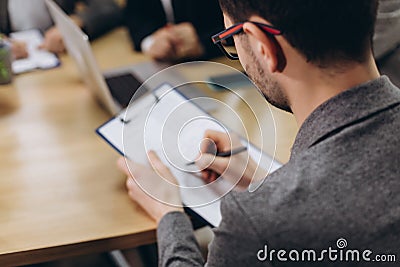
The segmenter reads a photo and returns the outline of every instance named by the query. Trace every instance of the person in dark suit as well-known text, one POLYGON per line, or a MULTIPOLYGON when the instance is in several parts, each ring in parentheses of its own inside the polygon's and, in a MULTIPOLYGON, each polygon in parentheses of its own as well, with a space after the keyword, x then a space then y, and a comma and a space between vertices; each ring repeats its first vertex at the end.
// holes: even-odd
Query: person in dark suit
POLYGON ((219 50, 214 47, 210 38, 212 34, 220 29, 223 25, 223 17, 217 0, 205 0, 201 1, 187 0, 127 0, 125 16, 128 29, 133 42, 135 50, 142 51, 157 60, 172 61, 187 59, 202 58, 207 58, 222 55, 219 50))
MULTIPOLYGON (((65 50, 62 37, 57 28, 53 26, 53 23, 43 0, 26 1, 22 0, 0 0, 0 32, 6 34, 15 31, 20 31, 35 28, 42 30, 45 34, 45 39, 42 48, 55 53, 59 53, 65 50)), ((93 39, 97 37, 122 23, 122 12, 120 8, 114 0, 55 0, 56 3, 70 16, 72 20, 88 34, 89 38, 93 39)), ((14 43, 13 48, 16 52, 16 57, 22 57, 27 55, 23 50, 23 44, 14 43)))

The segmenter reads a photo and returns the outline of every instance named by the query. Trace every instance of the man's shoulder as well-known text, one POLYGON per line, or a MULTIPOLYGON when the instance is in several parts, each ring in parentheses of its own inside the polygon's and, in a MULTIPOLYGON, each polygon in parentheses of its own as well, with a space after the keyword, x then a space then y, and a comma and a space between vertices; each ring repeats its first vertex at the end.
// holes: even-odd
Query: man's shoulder
POLYGON ((280 169, 268 176, 260 188, 254 192, 232 192, 225 200, 221 208, 235 209, 235 216, 239 218, 240 214, 255 227, 257 232, 262 234, 270 242, 280 244, 285 240, 295 243, 327 241, 333 241, 341 236, 350 236, 354 238, 353 242, 362 243, 367 243, 380 238, 376 233, 384 233, 388 227, 400 221, 400 213, 397 208, 400 204, 400 186, 398 182, 400 175, 398 167, 400 163, 400 136, 393 134, 400 125, 400 107, 379 115, 370 121, 360 122, 329 137, 298 154, 280 169))
MULTIPOLYGON (((396 134, 400 126, 400 95, 398 89, 390 85, 387 89, 361 88, 341 96, 340 103, 351 97, 351 110, 356 109, 358 101, 364 106, 350 117, 336 117, 325 123, 331 129, 307 142, 296 151, 288 163, 265 179, 262 185, 255 192, 232 192, 222 201, 221 209, 223 216, 244 224, 252 225, 259 236, 270 243, 279 246, 286 246, 290 244, 329 244, 342 236, 352 238, 352 244, 371 244, 399 235, 394 229, 400 229, 400 181, 400 135, 396 134), (367 90, 371 107, 359 100, 359 93, 367 90), (337 120, 348 121, 343 123, 337 120), (332 127, 336 124, 341 127, 332 127)), ((388 84, 384 78, 374 85, 388 84)), ((347 110, 344 114, 349 114, 349 107, 345 105, 341 108, 347 110)), ((317 130, 320 125, 312 126, 317 130)), ((316 131, 307 131, 312 134, 316 131)), ((335 112, 335 108, 329 111, 335 112)))

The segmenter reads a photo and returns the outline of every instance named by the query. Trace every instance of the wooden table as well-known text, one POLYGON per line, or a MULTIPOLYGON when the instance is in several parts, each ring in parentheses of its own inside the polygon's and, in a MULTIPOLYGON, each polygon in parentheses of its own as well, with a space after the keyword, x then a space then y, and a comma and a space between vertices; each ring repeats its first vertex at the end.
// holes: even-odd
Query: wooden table
MULTIPOLYGON (((128 199, 124 185, 125 177, 116 169, 115 162, 118 155, 95 134, 94 130, 111 116, 100 108, 81 81, 73 63, 69 57, 63 55, 61 67, 53 70, 33 72, 16 77, 12 85, 0 87, 0 266, 31 264, 75 255, 135 247, 155 242, 155 223, 137 206, 128 199)), ((93 43, 94 53, 102 70, 131 64, 147 60, 145 56, 132 51, 127 32, 123 29, 119 29, 93 43)), ((281 161, 287 161, 291 144, 296 131, 295 123, 291 117, 278 111, 276 111, 278 156, 281 161)))

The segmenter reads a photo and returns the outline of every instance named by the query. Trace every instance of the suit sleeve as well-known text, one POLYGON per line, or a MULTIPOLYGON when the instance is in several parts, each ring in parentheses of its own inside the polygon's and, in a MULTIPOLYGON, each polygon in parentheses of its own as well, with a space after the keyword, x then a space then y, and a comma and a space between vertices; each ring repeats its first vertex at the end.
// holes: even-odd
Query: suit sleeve
POLYGON ((203 266, 204 262, 197 242, 194 236, 192 225, 188 217, 183 212, 173 212, 164 216, 160 222, 157 231, 157 235, 159 255, 159 266, 203 266))
MULTIPOLYGON (((205 265, 209 267, 238 266, 269 266, 257 261, 257 253, 263 246, 258 239, 256 228, 248 218, 241 207, 232 196, 227 196, 221 203, 222 220, 220 226, 214 230, 215 236, 209 247, 208 261, 205 265)), ((161 221, 157 230, 159 251, 159 260, 160 266, 203 266, 204 262, 193 234, 193 231, 189 219, 182 213, 169 213, 161 221)))
POLYGON ((125 22, 134 45, 135 50, 141 51, 141 43, 145 37, 150 35, 160 28, 161 28, 166 24, 166 20, 161 1, 157 0, 127 0, 127 4, 125 10, 125 22))
POLYGON ((257 260, 257 252, 263 248, 263 244, 259 238, 262 234, 257 232, 258 227, 253 222, 242 207, 236 200, 234 191, 224 197, 221 203, 221 208, 222 220, 218 228, 214 230, 215 236, 209 247, 207 266, 251 266, 255 267, 260 266, 270 266, 265 262, 261 262, 257 260))
POLYGON ((87 0, 85 2, 87 6, 83 11, 76 14, 82 19, 84 25, 83 28, 88 35, 90 39, 94 39, 116 27, 121 25, 123 21, 123 13, 121 9, 114 0, 87 0))

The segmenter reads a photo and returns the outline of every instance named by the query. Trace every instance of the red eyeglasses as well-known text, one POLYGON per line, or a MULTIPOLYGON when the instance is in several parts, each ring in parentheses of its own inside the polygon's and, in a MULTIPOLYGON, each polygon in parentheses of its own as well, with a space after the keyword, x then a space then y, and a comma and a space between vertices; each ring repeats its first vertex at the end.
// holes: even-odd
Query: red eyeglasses
MULTIPOLYGON (((215 45, 217 45, 228 58, 233 60, 237 60, 239 59, 234 41, 233 36, 242 32, 243 30, 243 26, 245 22, 241 22, 243 23, 238 23, 213 36, 212 35, 212 40, 215 45)), ((256 22, 250 21, 246 21, 252 23, 259 27, 262 30, 267 33, 275 36, 277 35, 281 35, 282 31, 278 29, 273 26, 256 22)))

